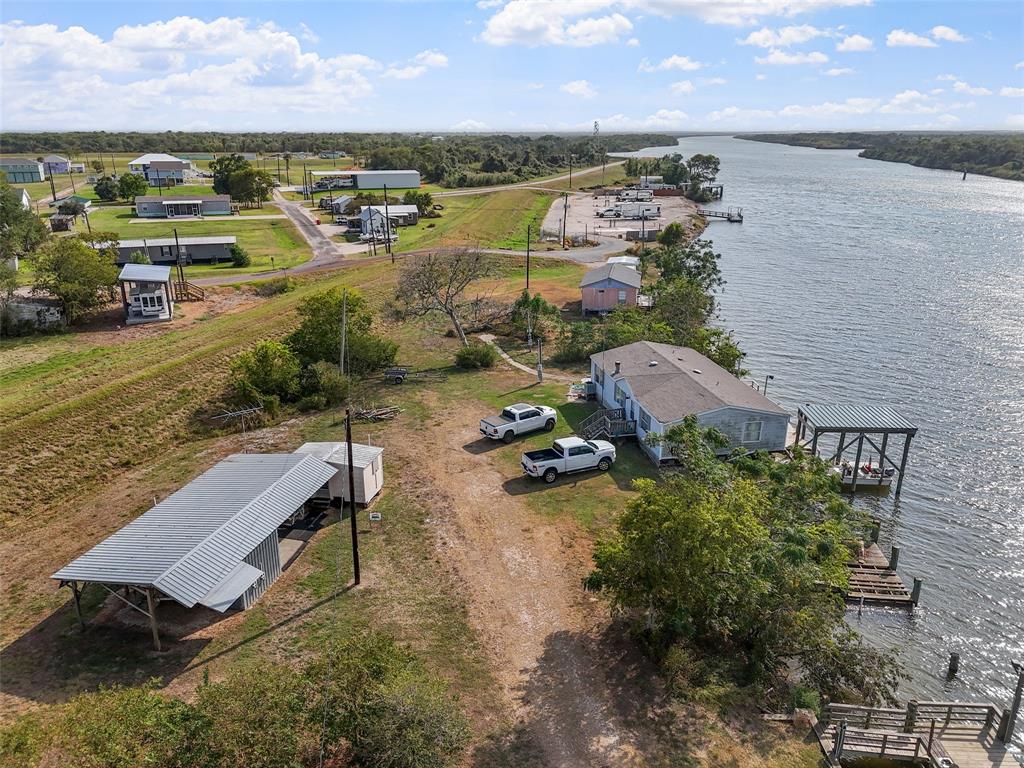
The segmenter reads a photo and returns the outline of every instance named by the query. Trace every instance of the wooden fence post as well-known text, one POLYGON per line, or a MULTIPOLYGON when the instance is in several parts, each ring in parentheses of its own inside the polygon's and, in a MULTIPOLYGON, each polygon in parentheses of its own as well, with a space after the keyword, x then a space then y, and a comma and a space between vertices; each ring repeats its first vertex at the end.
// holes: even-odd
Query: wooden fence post
POLYGON ((907 707, 903 730, 906 733, 912 733, 916 726, 918 710, 918 703, 915 699, 908 702, 907 707))

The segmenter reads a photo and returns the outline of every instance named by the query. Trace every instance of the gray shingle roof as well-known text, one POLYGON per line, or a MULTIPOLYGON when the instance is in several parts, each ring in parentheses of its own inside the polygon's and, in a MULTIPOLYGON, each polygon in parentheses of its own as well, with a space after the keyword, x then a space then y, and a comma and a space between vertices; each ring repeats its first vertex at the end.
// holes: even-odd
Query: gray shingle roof
POLYGON ((581 288, 590 285, 609 279, 637 289, 641 287, 641 277, 638 271, 627 265, 612 262, 590 270, 584 275, 579 284, 581 288))
POLYGON ((660 343, 641 341, 592 355, 591 359, 615 380, 626 379, 636 401, 662 424, 678 421, 687 415, 704 413, 723 407, 739 407, 761 412, 788 415, 787 411, 706 357, 692 349, 660 343), (621 362, 620 376, 613 376, 615 362, 621 362))
POLYGON ((225 459, 53 575, 53 579, 155 587, 186 607, 193 607, 236 570, 243 559, 338 471, 313 456, 302 454, 236 454, 225 459))

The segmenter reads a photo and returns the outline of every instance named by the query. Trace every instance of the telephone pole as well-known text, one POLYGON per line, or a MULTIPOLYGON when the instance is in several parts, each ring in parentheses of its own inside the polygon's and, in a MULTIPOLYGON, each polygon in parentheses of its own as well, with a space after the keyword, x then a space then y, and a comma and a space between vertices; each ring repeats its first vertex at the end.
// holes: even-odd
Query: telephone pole
POLYGON ((352 554, 355 586, 360 584, 360 570, 358 544, 358 535, 356 517, 356 508, 352 442, 351 425, 351 410, 346 408, 346 430, 348 485, 350 508, 350 523, 352 546, 352 554))
POLYGON ((388 195, 387 184, 383 185, 384 195, 385 219, 386 246, 386 252, 390 254, 392 263, 395 264, 395 257, 391 246, 390 229, 390 221, 388 203, 388 195))
POLYGON ((347 340, 347 289, 343 289, 343 296, 341 326, 341 333, 339 359, 339 367, 340 371, 344 376, 346 368, 345 364, 347 340))
POLYGON ((562 241, 563 249, 565 246, 567 217, 568 199, 568 194, 566 191, 563 195, 563 206, 562 229, 562 241))
POLYGON ((530 251, 531 229, 532 224, 528 224, 526 243, 526 290, 529 291, 530 283, 530 251))
POLYGON ((50 182, 52 195, 52 200, 56 203, 56 193, 54 181, 50 163, 45 164, 48 177, 50 182))

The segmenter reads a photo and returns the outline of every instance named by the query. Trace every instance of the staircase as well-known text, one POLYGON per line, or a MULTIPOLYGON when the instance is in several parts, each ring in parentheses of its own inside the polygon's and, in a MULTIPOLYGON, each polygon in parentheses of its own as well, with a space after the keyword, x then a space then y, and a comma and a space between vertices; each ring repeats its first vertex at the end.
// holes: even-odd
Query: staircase
POLYGON ((175 300, 180 301, 205 301, 205 290, 201 287, 193 283, 186 281, 175 281, 173 285, 175 300))
POLYGON ((608 439, 625 436, 636 436, 636 420, 626 419, 624 408, 599 410, 585 419, 577 429, 577 433, 585 440, 600 438, 608 439))

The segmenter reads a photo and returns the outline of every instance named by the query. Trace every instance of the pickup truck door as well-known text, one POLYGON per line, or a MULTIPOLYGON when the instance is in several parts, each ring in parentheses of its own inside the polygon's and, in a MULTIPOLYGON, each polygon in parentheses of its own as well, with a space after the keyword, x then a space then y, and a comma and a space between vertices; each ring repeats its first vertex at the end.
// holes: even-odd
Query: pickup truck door
POLYGON ((521 412, 519 415, 519 419, 517 423, 517 432, 521 433, 527 431, 541 427, 540 420, 540 413, 535 408, 521 412))
POLYGON ((575 471, 591 467, 596 463, 594 460, 594 449, 585 445, 570 448, 566 460, 566 467, 567 471, 575 471))

